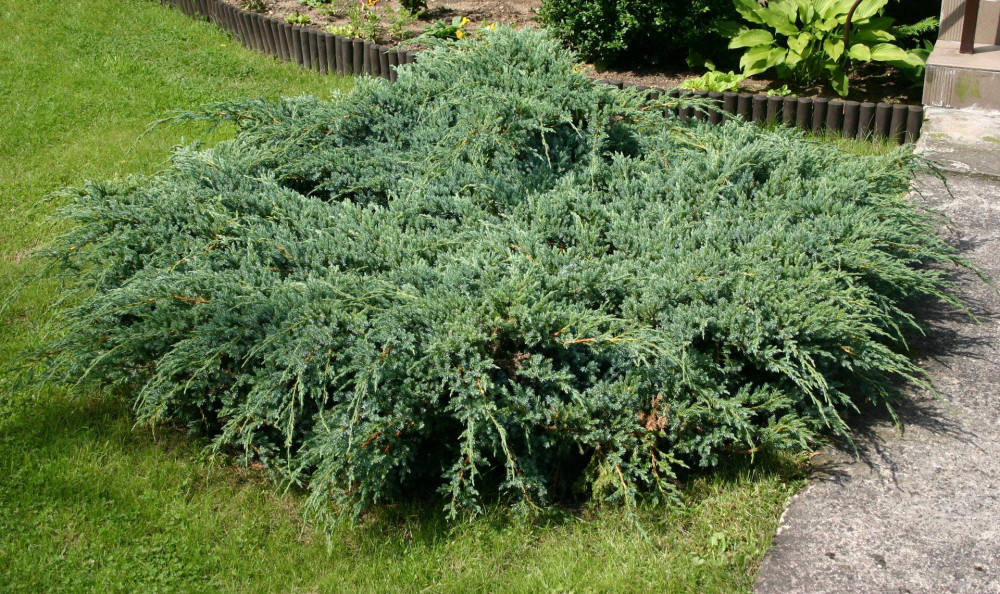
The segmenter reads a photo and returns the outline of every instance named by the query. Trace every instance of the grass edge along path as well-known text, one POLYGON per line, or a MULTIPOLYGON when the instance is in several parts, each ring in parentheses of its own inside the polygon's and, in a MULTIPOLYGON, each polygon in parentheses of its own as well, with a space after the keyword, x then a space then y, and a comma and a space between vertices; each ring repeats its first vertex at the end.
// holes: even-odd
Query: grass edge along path
MULTIPOLYGON (((802 461, 786 458, 758 461, 752 469, 739 460, 711 477, 694 480, 684 492, 690 506, 682 510, 640 510, 645 535, 615 510, 583 510, 550 519, 522 520, 497 512, 471 522, 449 526, 433 504, 387 507, 355 529, 337 535, 330 547, 301 521, 298 495, 277 493, 263 475, 199 457, 199 445, 181 434, 133 429, 127 396, 65 393, 45 388, 0 403, 0 582, 13 591, 90 590, 268 590, 596 591, 748 591, 787 497, 801 484, 802 461)), ((0 9, 0 22, 7 30, 0 44, 0 98, 7 109, 0 116, 0 290, 5 297, 20 277, 34 270, 27 254, 54 234, 45 219, 59 202, 43 199, 53 190, 85 180, 156 171, 167 157, 171 146, 200 133, 196 128, 161 128, 139 138, 148 124, 170 110, 241 96, 315 93, 322 97, 350 82, 325 78, 244 50, 212 26, 190 20, 149 0, 91 0, 57 5, 9 4, 0 9)), ((38 283, 29 287, 0 317, 0 368, 7 368, 20 349, 34 342, 59 288, 38 283)))

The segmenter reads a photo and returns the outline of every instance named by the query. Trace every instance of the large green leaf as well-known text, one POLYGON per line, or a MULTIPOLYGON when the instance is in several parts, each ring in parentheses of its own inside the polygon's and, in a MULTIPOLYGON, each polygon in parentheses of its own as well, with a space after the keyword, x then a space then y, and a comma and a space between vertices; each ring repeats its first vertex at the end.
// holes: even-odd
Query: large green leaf
POLYGON ((749 29, 744 31, 731 40, 728 46, 731 49, 746 47, 752 47, 762 45, 768 45, 774 43, 774 37, 769 31, 762 29, 749 29))
POLYGON ((880 9, 886 5, 887 0, 862 0, 853 14, 853 20, 858 20, 870 18, 877 14, 880 9))
POLYGON ((831 86, 836 93, 842 97, 848 95, 848 80, 846 75, 842 69, 838 66, 828 67, 829 73, 829 81, 831 86))
POLYGON ((850 9, 854 2, 854 0, 833 0, 828 2, 824 2, 823 8, 819 10, 821 16, 825 19, 839 17, 838 20, 842 23, 845 19, 847 13, 850 9))
POLYGON ((733 0, 735 8, 740 15, 745 19, 750 22, 758 24, 765 24, 764 20, 758 15, 758 12, 762 7, 753 0, 733 0))
POLYGON ((769 53, 766 62, 767 68, 769 68, 781 64, 785 61, 786 51, 784 48, 773 48, 769 53))
POLYGON ((726 38, 732 38, 739 34, 746 27, 742 24, 731 20, 722 20, 716 22, 713 26, 713 31, 726 38))
POLYGON ((871 51, 871 60, 887 62, 894 61, 907 61, 907 53, 902 49, 895 45, 888 43, 881 43, 873 47, 871 51))
POLYGON ((768 7, 775 10, 783 13, 791 24, 795 24, 798 17, 798 5, 796 0, 772 0, 768 3, 768 7))
POLYGON ((926 66, 926 59, 928 54, 922 50, 914 51, 905 52, 905 57, 901 59, 885 60, 885 62, 903 70, 914 68, 922 68, 926 66))
POLYGON ((835 18, 842 23, 847 20, 847 13, 854 4, 854 0, 836 0, 823 15, 824 18, 835 18))
POLYGON ((788 38, 787 44, 790 49, 798 54, 802 54, 805 50, 805 49, 814 38, 809 32, 803 32, 797 36, 788 38))
POLYGON ((906 58, 901 60, 887 60, 885 63, 892 65, 904 73, 915 82, 920 82, 923 78, 926 67, 926 61, 929 51, 922 49, 906 52, 906 58))
POLYGON ((829 7, 837 0, 819 0, 815 2, 815 10, 819 18, 829 18, 824 16, 829 9, 829 7))
POLYGON ((849 49, 847 53, 848 57, 853 60, 861 60, 866 62, 870 62, 872 58, 872 53, 870 48, 863 44, 859 43, 857 44, 853 44, 849 49))
POLYGON ((810 24, 815 17, 816 13, 813 0, 796 0, 798 8, 799 19, 804 26, 810 24))
POLYGON ((852 28, 851 35, 851 39, 861 42, 870 43, 868 44, 887 42, 895 40, 895 36, 883 29, 870 28, 869 24, 856 28, 852 28))
POLYGON ((832 31, 837 28, 840 24, 839 20, 832 18, 828 18, 816 23, 815 27, 821 31, 828 32, 832 31))
POLYGON ((859 25, 864 24, 866 28, 874 30, 888 30, 893 24, 895 19, 888 17, 873 17, 875 18, 865 19, 863 24, 860 20, 856 19, 855 20, 859 25))
POLYGON ((758 13, 765 23, 779 33, 788 36, 797 35, 799 30, 794 23, 790 21, 787 14, 781 11, 771 8, 766 7, 759 9, 758 13))
POLYGON ((764 45, 751 48, 744 53, 740 61, 740 67, 747 76, 766 70, 767 66, 764 65, 772 49, 772 45, 764 45))
POLYGON ((844 44, 842 40, 826 39, 823 44, 825 53, 835 62, 840 60, 844 50, 844 44))

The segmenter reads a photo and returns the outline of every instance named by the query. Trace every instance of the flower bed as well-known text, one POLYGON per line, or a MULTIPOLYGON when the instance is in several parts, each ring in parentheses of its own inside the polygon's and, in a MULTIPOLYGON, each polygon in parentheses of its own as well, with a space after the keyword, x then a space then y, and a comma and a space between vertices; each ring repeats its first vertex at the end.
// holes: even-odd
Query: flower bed
MULTIPOLYGON (((363 74, 396 80, 396 66, 416 61, 416 52, 356 39, 347 38, 316 29, 299 27, 259 13, 244 11, 220 0, 161 0, 162 5, 173 4, 187 14, 207 19, 233 34, 243 44, 258 51, 266 52, 317 71, 344 75, 363 74)), ((727 93, 725 102, 722 93, 697 92, 692 95, 715 100, 718 108, 752 121, 791 125, 816 132, 827 131, 841 134, 848 138, 883 138, 909 143, 917 141, 922 123, 922 106, 897 104, 787 97, 771 97, 765 94, 727 93)), ((697 116, 718 123, 721 118, 702 111, 697 116)), ((600 81, 621 88, 629 85, 620 81, 600 81)), ((666 93, 663 89, 640 87, 656 94, 666 93)))

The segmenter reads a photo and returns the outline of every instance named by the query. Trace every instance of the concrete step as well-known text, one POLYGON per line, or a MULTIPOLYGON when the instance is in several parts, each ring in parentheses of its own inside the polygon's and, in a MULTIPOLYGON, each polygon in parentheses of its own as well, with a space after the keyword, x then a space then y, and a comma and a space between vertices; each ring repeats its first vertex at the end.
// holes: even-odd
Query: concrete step
POLYGON ((1000 110, 1000 45, 976 45, 973 54, 959 54, 959 41, 938 40, 928 60, 922 102, 929 106, 962 108, 966 107, 987 110, 1000 110))
POLYGON ((916 150, 923 155, 937 162, 941 168, 947 171, 1000 178, 1000 111, 985 111, 966 109, 929 108, 924 111, 925 118, 916 150))

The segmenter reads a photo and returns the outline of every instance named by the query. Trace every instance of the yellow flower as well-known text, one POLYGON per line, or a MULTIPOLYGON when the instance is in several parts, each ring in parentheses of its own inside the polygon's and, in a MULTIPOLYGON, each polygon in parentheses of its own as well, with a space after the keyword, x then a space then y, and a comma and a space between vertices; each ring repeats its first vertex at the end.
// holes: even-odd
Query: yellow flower
POLYGON ((493 22, 495 23, 490 24, 488 27, 489 30, 494 30, 495 32, 497 25, 497 23, 493 22))
POLYGON ((458 29, 457 31, 456 29, 455 35, 457 39, 464 39, 465 35, 465 33, 462 29, 458 29))
POLYGON ((367 2, 368 6, 373 7, 377 5, 379 1, 380 0, 367 0, 367 2))
POLYGON ((459 27, 463 27, 469 23, 470 21, 467 17, 463 17, 460 22, 459 27))

